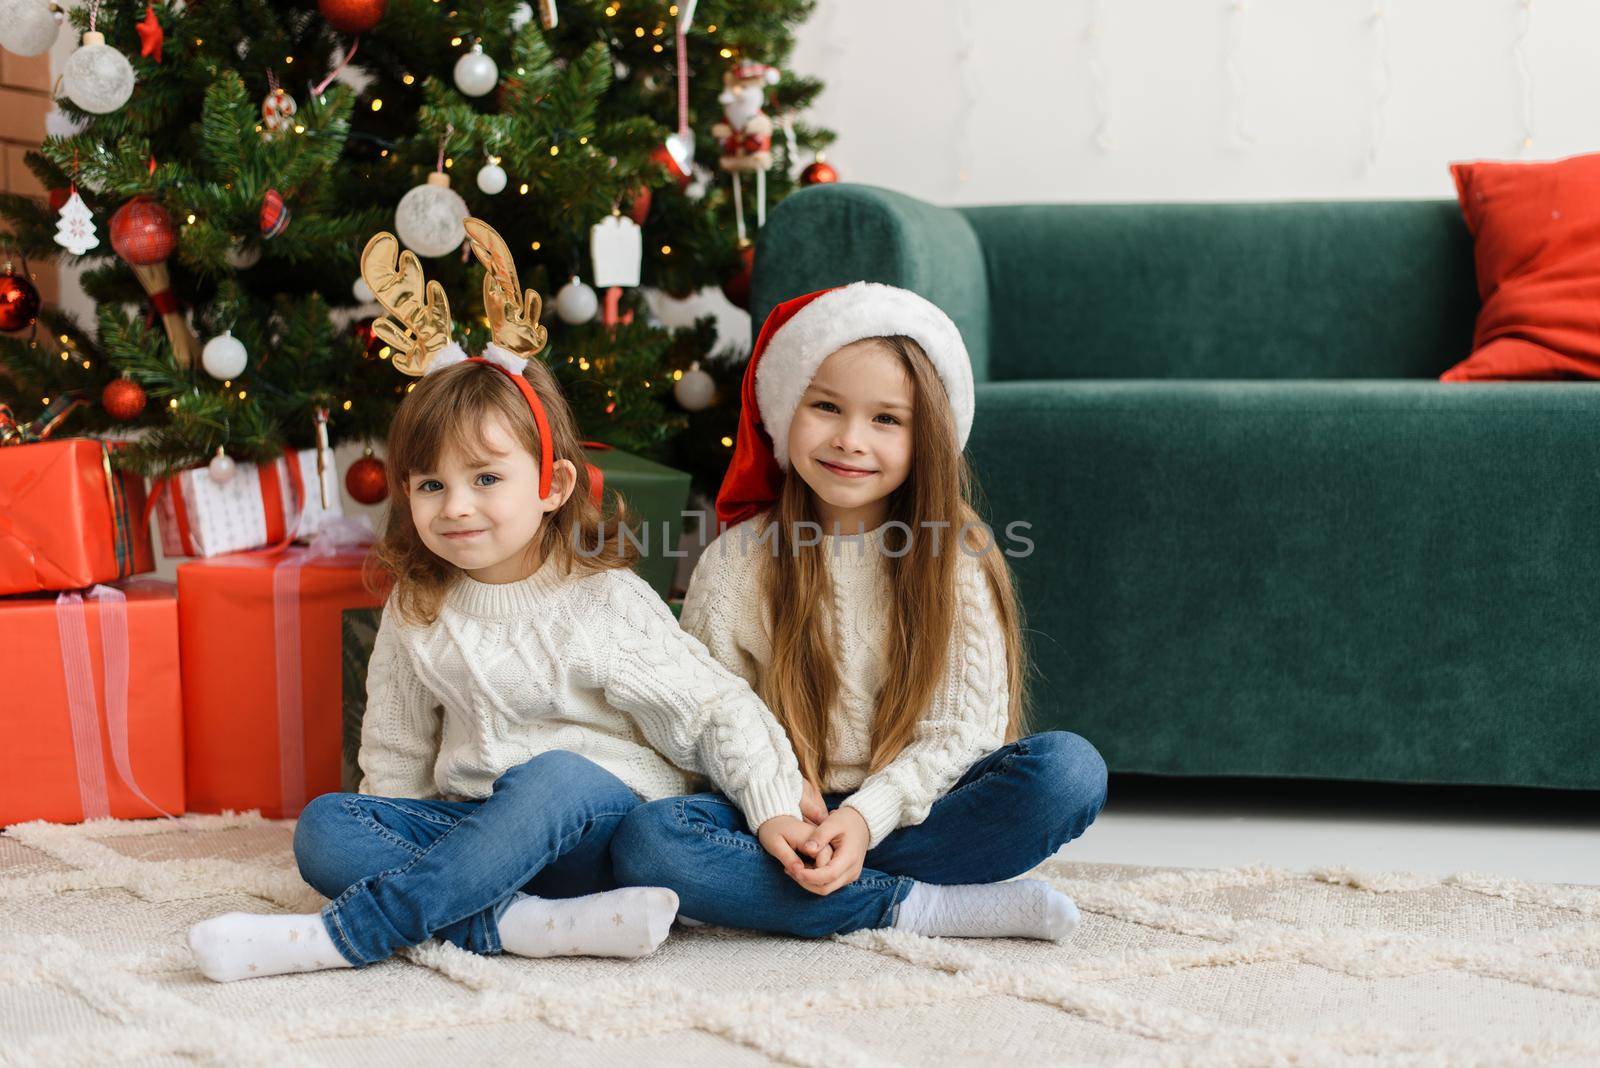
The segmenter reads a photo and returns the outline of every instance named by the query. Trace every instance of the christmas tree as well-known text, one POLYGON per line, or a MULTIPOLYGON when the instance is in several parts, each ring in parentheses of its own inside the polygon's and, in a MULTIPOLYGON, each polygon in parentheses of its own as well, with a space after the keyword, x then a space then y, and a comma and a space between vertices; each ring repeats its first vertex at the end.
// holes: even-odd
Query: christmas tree
POLYGON ((589 437, 691 469, 703 488, 720 476, 736 421, 738 366, 707 363, 717 341, 709 317, 676 332, 654 325, 638 286, 594 292, 591 257, 591 227, 640 228, 639 284, 683 297, 707 285, 746 286, 750 255, 736 231, 758 215, 756 181, 768 206, 793 190, 799 166, 832 137, 802 120, 821 85, 780 69, 813 0, 675 5, 607 0, 530 4, 501 0, 451 6, 449 0, 243 0, 219 4, 111 0, 73 10, 65 33, 92 31, 66 68, 58 105, 80 132, 50 138, 28 163, 54 193, 51 205, 0 195, 13 249, 29 257, 84 255, 83 287, 99 308, 91 329, 51 306, 20 332, 0 337, 1 384, 19 422, 73 399, 72 432, 142 431, 120 461, 154 477, 225 454, 250 462, 314 444, 317 420, 325 418, 335 441, 380 440, 407 385, 368 326, 378 309, 356 283, 360 249, 379 230, 396 230, 447 290, 461 344, 476 352, 489 337, 481 306, 481 266, 460 252, 459 215, 483 217, 508 240, 526 284, 544 294, 551 342, 544 351, 589 437), (771 144, 722 129, 725 74, 777 126, 771 144), (738 226, 731 179, 717 164, 731 150, 743 179, 738 226), (701 409, 709 385, 692 366, 715 372, 720 403, 701 409), (84 238, 86 207, 98 245, 84 238), (132 94, 117 83, 128 65, 132 94))

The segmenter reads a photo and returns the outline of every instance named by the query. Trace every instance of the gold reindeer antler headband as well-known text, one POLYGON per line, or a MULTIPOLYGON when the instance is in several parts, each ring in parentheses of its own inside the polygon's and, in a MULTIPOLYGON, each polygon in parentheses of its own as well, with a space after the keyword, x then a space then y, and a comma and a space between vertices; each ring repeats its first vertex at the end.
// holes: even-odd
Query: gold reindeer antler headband
MULTIPOLYGON (((360 258, 361 274, 377 300, 390 314, 376 319, 372 332, 397 352, 393 361, 397 369, 411 376, 422 376, 451 346, 451 316, 447 297, 441 283, 425 280, 421 264, 414 252, 401 250, 394 234, 382 231, 369 240, 360 258)), ((547 342, 547 331, 539 322, 543 303, 535 290, 522 291, 511 252, 502 237, 485 221, 470 217, 463 221, 470 247, 486 271, 483 284, 484 307, 491 326, 492 346, 502 352, 485 352, 492 360, 512 357, 527 361, 543 349, 547 342)), ((465 358, 464 354, 453 359, 446 354, 443 365, 465 358)))
POLYGON ((393 365, 407 375, 418 376, 463 361, 485 363, 504 373, 521 392, 535 418, 540 446, 540 498, 549 496, 553 466, 553 452, 548 418, 535 390, 522 373, 528 360, 544 348, 548 333, 539 322, 542 301, 533 289, 522 293, 511 253, 499 234, 484 221, 470 217, 463 221, 471 248, 485 268, 484 302, 493 338, 482 357, 470 357, 452 340, 449 304, 441 283, 425 280, 419 259, 409 250, 401 251, 395 235, 382 231, 369 240, 360 258, 361 274, 376 299, 390 314, 375 319, 372 332, 395 350, 393 365))
POLYGON ((468 217, 463 223, 472 251, 486 271, 483 284, 483 301, 495 345, 528 358, 542 350, 547 343, 547 330, 540 323, 542 305, 540 296, 532 289, 522 291, 511 253, 503 239, 492 227, 480 219, 468 217))
POLYGON ((394 349, 393 364, 399 371, 412 376, 424 375, 433 358, 449 344, 451 339, 451 317, 447 298, 441 284, 436 281, 425 281, 420 261, 410 250, 400 251, 398 239, 390 232, 380 232, 370 239, 360 258, 361 276, 371 290, 375 299, 391 313, 374 320, 373 333, 394 349))

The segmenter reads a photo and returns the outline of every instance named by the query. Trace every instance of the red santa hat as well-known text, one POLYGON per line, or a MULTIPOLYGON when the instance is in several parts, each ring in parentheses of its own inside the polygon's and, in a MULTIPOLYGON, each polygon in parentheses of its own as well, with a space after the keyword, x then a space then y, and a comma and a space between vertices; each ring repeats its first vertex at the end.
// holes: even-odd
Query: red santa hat
POLYGON ((903 335, 918 341, 944 384, 954 419, 959 447, 964 448, 971 430, 974 407, 974 387, 969 356, 956 324, 933 303, 907 289, 865 281, 803 295, 773 307, 758 336, 742 382, 740 419, 734 453, 716 501, 719 523, 730 526, 759 513, 776 501, 789 466, 788 437, 791 421, 812 378, 828 355, 851 343, 873 337, 903 335))
POLYGON ((776 84, 780 79, 779 71, 775 68, 757 61, 746 58, 741 60, 731 68, 731 72, 734 78, 741 81, 754 80, 760 80, 768 84, 776 84))

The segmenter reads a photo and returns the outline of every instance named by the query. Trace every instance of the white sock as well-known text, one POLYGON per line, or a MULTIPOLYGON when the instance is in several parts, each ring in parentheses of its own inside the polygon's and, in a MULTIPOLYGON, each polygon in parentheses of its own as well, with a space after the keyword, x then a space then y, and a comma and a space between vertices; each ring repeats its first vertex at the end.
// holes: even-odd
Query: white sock
POLYGON ((523 957, 592 956, 635 958, 651 953, 667 938, 680 901, 671 889, 652 887, 629 887, 577 898, 553 899, 519 895, 500 917, 498 926, 503 951, 523 957))
POLYGON ((1019 937, 1058 941, 1067 937, 1077 926, 1081 915, 1071 898, 1039 880, 1020 880, 988 884, 942 885, 917 882, 901 904, 893 928, 932 937, 1019 937))
POLYGON ((228 913, 199 923, 189 929, 188 942, 206 976, 217 982, 288 973, 353 967, 339 952, 327 932, 320 914, 264 914, 228 913))

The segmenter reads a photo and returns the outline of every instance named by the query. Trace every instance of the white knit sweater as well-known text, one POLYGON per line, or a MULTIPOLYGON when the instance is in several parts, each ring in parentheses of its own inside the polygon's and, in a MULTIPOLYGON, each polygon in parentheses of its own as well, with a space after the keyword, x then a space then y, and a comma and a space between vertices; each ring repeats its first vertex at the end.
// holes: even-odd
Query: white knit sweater
POLYGON ((406 624, 392 607, 385 608, 369 666, 368 695, 359 756, 363 793, 409 797, 484 798, 502 773, 548 750, 571 750, 611 772, 648 801, 695 791, 701 774, 738 804, 753 828, 777 814, 798 817, 802 779, 787 737, 745 681, 723 669, 699 641, 684 633, 665 604, 644 581, 625 568, 569 577, 551 560, 528 578, 507 584, 485 584, 462 575, 447 593, 436 622, 424 627, 406 624))
MULTIPOLYGON (((823 619, 838 647, 839 692, 829 718, 826 793, 853 791, 842 803, 856 809, 866 820, 874 847, 892 830, 924 821, 931 807, 973 763, 1003 744, 1009 717, 1006 652, 993 593, 976 558, 945 543, 945 548, 959 553, 957 602, 945 665, 931 702, 907 747, 879 772, 867 774, 876 696, 884 683, 890 600, 884 556, 877 550, 883 527, 863 537, 825 537, 816 551, 824 553, 832 587, 833 612, 823 619)), ((681 617, 684 629, 705 643, 713 656, 756 688, 772 658, 770 619, 764 600, 763 577, 772 552, 769 542, 758 542, 760 516, 728 529, 707 547, 694 572, 681 617)))

